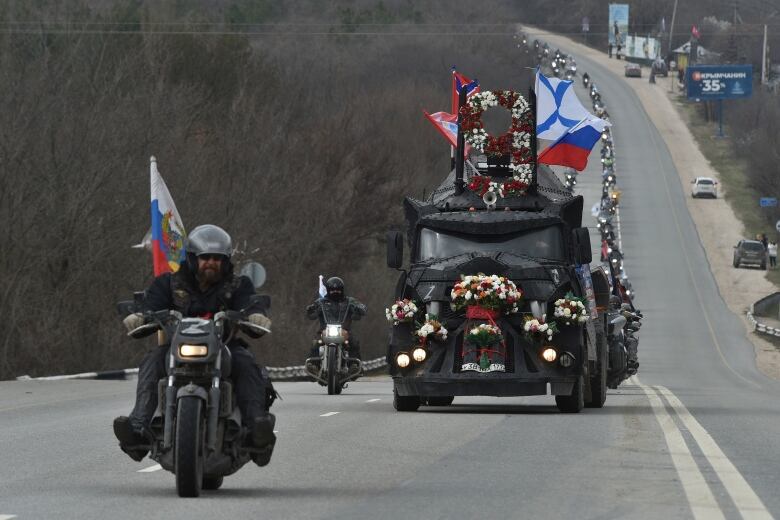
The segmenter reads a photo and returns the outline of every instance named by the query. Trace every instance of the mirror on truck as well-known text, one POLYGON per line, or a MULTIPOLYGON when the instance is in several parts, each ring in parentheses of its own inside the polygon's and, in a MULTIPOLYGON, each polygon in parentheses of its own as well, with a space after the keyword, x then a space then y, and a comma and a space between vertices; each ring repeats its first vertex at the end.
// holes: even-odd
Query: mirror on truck
POLYGON ((590 242, 589 231, 586 227, 580 227, 574 229, 572 232, 575 249, 575 260, 577 264, 589 264, 592 260, 592 251, 590 242))
POLYGON ((403 264, 403 234, 397 231, 390 231, 386 233, 387 245, 387 266, 394 269, 399 269, 403 264))

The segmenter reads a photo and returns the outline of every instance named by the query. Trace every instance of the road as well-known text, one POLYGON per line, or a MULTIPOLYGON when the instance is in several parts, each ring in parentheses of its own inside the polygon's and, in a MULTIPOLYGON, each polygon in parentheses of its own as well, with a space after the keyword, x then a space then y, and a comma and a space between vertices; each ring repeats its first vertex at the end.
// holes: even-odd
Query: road
MULTIPOLYGON (((283 399, 275 407, 279 440, 273 462, 266 469, 248 466, 226 480, 222 489, 195 500, 177 499, 172 475, 156 469, 153 461, 133 462, 118 450, 110 428, 113 417, 130 410, 134 381, 0 382, 0 518, 213 518, 444 518, 767 518, 780 516, 780 382, 764 377, 755 367, 753 349, 738 318, 728 310, 718 292, 684 201, 686 195, 663 142, 627 83, 586 59, 578 58, 579 69, 589 73, 601 91, 614 123, 619 187, 623 190, 621 224, 625 263, 646 321, 640 333, 640 376, 610 393, 605 408, 574 415, 559 414, 551 397, 513 398, 458 398, 450 408, 423 408, 417 413, 393 412, 390 380, 379 376, 354 383, 340 396, 329 396, 313 383, 279 383, 283 399)), ((598 152, 577 185, 589 209, 599 194, 598 152)))

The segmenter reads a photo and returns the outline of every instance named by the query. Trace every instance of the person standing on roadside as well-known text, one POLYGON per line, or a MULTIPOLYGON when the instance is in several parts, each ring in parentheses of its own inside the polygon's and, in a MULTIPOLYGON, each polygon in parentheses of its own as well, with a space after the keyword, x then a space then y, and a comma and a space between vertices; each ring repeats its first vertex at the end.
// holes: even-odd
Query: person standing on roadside
POLYGON ((765 250, 769 249, 768 248, 768 239, 766 234, 765 233, 760 235, 759 239, 764 246, 765 250))
POLYGON ((777 242, 769 242, 767 248, 768 253, 769 257, 769 262, 770 268, 776 268, 777 264, 777 242))

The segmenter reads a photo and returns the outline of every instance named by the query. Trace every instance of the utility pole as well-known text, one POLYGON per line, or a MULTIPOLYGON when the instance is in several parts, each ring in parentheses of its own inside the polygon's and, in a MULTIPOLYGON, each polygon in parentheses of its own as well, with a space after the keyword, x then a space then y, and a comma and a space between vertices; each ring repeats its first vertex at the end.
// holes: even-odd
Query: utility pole
POLYGON ((674 24, 675 20, 678 1, 679 0, 675 0, 673 11, 673 13, 670 26, 669 45, 669 53, 671 53, 672 49, 672 41, 674 24))
POLYGON ((762 52, 762 57, 761 80, 761 84, 764 85, 766 84, 766 70, 767 60, 766 56, 767 48, 767 24, 764 24, 764 34, 762 52))

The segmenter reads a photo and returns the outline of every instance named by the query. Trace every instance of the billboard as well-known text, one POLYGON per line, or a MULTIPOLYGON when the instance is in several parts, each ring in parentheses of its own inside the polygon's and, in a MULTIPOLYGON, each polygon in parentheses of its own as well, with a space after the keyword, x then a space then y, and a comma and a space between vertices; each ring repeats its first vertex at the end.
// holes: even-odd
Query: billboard
POLYGON ((660 44, 657 39, 649 37, 626 36, 624 42, 624 48, 625 56, 627 57, 645 60, 652 60, 660 55, 660 44))
POLYGON ((750 97, 752 93, 752 65, 701 65, 687 67, 686 72, 687 97, 703 100, 732 99, 750 97))
POLYGON ((613 45, 625 45, 628 28, 629 4, 609 4, 609 43, 613 45))

